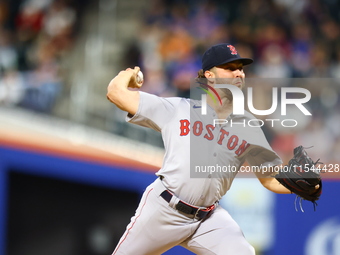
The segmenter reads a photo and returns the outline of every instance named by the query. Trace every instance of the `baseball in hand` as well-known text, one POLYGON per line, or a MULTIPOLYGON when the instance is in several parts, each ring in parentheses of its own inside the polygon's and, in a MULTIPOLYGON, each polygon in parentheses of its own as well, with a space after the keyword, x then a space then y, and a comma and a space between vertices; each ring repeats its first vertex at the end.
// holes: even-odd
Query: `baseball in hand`
POLYGON ((137 72, 136 81, 138 85, 142 85, 144 78, 142 71, 140 71, 138 73, 137 72))

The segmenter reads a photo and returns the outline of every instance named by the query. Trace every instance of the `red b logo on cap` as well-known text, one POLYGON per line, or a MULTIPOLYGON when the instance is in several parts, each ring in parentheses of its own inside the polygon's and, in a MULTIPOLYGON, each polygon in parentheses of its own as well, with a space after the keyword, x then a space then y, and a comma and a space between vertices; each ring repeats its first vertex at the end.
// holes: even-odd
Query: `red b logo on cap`
POLYGON ((226 46, 230 49, 232 55, 237 55, 237 51, 235 47, 231 45, 226 46))

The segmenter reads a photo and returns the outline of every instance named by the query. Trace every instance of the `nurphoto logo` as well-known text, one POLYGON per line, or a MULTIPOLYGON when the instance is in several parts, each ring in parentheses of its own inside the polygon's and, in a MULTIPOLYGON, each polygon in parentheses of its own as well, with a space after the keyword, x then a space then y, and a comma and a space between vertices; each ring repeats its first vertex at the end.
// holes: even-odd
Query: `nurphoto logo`
MULTIPOLYGON (((287 116, 287 105, 294 105, 306 116, 310 116, 312 115, 303 104, 307 103, 311 99, 311 95, 310 91, 304 88, 292 87, 281 87, 281 96, 280 100, 281 116, 287 116), (301 98, 288 98, 287 94, 297 94, 305 96, 301 98)), ((253 87, 247 87, 247 106, 252 114, 263 116, 270 115, 276 111, 279 103, 278 88, 273 86, 272 90, 272 104, 270 108, 265 110, 259 110, 254 107, 253 100, 253 87)), ((245 97, 241 89, 233 85, 227 84, 216 84, 215 88, 229 89, 233 97, 233 115, 244 115, 245 111, 244 107, 245 97)), ((279 121, 283 127, 294 127, 298 124, 296 119, 285 119, 281 120, 277 119, 254 119, 247 122, 249 123, 242 122, 234 123, 234 125, 239 124, 244 125, 248 124, 249 127, 260 127, 264 125, 264 121, 270 122, 273 128, 275 122, 279 121)), ((221 99, 216 90, 212 87, 206 84, 200 84, 200 89, 207 93, 201 95, 202 106, 201 109, 201 115, 207 115, 207 96, 208 94, 215 104, 217 102, 222 105, 221 99)), ((223 124, 228 123, 228 120, 224 119, 214 119, 214 126, 217 124, 223 124)))

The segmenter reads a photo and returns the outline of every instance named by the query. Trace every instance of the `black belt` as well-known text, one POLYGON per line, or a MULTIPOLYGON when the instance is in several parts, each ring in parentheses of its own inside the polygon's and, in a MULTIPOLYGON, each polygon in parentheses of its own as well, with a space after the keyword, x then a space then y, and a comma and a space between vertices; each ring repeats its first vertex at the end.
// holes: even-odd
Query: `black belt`
MULTIPOLYGON (((180 200, 175 206, 178 211, 188 214, 193 215, 196 219, 196 217, 201 220, 208 216, 215 208, 216 207, 215 204, 205 208, 204 209, 190 205, 180 200)), ((161 197, 169 203, 174 195, 169 192, 168 190, 164 190, 160 195, 161 197)))

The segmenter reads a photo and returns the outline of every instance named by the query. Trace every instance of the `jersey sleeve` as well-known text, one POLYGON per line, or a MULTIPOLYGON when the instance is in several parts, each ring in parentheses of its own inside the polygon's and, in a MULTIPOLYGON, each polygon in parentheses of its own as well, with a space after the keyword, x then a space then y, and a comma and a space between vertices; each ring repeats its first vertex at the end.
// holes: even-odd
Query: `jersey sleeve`
POLYGON ((251 145, 249 149, 250 149, 247 155, 246 159, 251 166, 263 166, 268 167, 282 164, 282 161, 278 155, 270 148, 268 148, 256 145, 251 145))
POLYGON ((249 143, 250 144, 248 152, 246 156, 246 159, 251 166, 264 166, 268 167, 282 164, 282 160, 281 159, 277 154, 271 147, 268 142, 261 128, 257 127, 253 132, 253 139, 250 140, 249 143))
MULTIPOLYGON (((246 135, 249 146, 246 151, 247 151, 244 156, 248 163, 252 166, 264 166, 268 167, 282 164, 282 160, 273 149, 272 149, 265 136, 262 129, 258 126, 259 127, 247 127, 244 131, 246 135)), ((248 113, 249 116, 246 116, 250 119, 256 119, 248 113)))
POLYGON ((127 116, 126 121, 134 124, 150 128, 160 132, 166 123, 173 117, 180 102, 181 98, 176 97, 168 98, 164 98, 144 92, 140 92, 140 100, 137 112, 133 117, 127 116))

